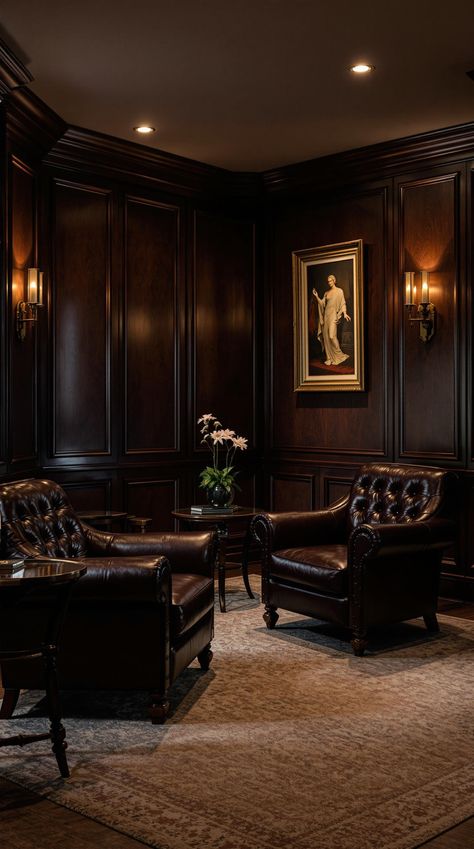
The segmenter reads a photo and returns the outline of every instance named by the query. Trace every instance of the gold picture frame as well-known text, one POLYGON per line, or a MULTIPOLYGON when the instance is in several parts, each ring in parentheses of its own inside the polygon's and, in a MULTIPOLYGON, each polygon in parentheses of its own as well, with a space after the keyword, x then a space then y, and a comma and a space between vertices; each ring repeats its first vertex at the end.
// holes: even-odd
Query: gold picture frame
POLYGON ((292 252, 293 271, 294 327, 294 371, 296 392, 321 391, 364 391, 363 262, 363 244, 361 239, 292 252))

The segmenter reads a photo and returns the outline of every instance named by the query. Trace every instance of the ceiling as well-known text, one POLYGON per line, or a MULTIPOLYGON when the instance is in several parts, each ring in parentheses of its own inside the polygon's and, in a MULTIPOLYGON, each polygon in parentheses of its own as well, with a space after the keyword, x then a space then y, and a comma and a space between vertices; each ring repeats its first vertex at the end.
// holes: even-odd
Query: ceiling
POLYGON ((474 83, 465 73, 474 68, 474 9, 472 0, 273 0, 121 0, 3 0, 1 5, 2 37, 34 75, 31 89, 70 124, 140 142, 132 128, 139 123, 150 123, 158 130, 146 144, 170 152, 234 170, 258 171, 349 149, 474 120, 474 83), (359 78, 346 68, 359 59, 376 65, 374 74, 359 78))

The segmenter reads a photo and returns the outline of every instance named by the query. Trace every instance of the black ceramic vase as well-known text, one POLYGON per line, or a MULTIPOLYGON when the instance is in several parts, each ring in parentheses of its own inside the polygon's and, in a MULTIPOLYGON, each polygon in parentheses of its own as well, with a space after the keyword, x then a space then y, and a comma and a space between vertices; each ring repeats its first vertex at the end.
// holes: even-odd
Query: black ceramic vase
POLYGON ((232 503, 234 494, 233 488, 230 492, 221 484, 217 483, 207 490, 207 498, 210 505, 217 508, 223 508, 228 506, 232 503))

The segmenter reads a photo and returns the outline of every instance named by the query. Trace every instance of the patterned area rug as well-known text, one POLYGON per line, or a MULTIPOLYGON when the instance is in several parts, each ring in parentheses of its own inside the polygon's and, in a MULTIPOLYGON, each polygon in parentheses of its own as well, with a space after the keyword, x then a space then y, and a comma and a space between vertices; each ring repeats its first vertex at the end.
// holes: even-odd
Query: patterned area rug
MULTIPOLYGON (((473 732, 474 622, 440 616, 442 634, 429 637, 420 619, 383 631, 365 658, 355 658, 343 636, 333 627, 284 612, 275 632, 267 632, 262 620, 262 607, 242 593, 240 579, 229 580, 228 613, 217 613, 213 663, 207 675, 191 666, 172 690, 172 715, 165 726, 152 726, 145 717, 146 694, 84 694, 63 698, 72 776, 67 782, 57 777, 56 764, 45 743, 0 751, 0 772, 6 778, 160 849, 410 849, 474 813, 474 737, 473 732)), ((7 732, 44 729, 44 704, 39 693, 25 693, 7 732)))

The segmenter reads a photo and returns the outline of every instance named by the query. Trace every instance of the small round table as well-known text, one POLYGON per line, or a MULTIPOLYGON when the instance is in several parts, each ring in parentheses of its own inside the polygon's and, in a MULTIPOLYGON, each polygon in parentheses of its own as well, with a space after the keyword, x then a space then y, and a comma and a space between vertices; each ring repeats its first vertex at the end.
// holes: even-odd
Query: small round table
MULTIPOLYGON (((5 568, 0 568, 0 661, 13 661, 29 658, 43 657, 46 697, 50 726, 50 733, 14 736, 0 739, 0 746, 24 745, 41 740, 50 739, 62 778, 70 776, 65 751, 67 747, 65 730, 62 723, 57 675, 57 657, 59 637, 73 585, 86 571, 86 565, 81 562, 49 559, 25 559, 23 568, 10 572, 5 568), (28 633, 28 628, 21 627, 25 620, 29 623, 33 614, 35 623, 34 634, 25 639, 24 633, 28 633)), ((15 706, 19 691, 6 691, 2 708, 3 715, 10 716, 15 706)))
POLYGON ((89 511, 85 510, 83 511, 77 511, 78 518, 90 524, 94 527, 111 530, 114 523, 119 523, 122 528, 128 517, 128 513, 121 511, 101 510, 89 511))
POLYGON ((242 553, 242 560, 241 567, 244 584, 249 597, 254 598, 250 585, 248 575, 248 564, 249 550, 251 541, 250 522, 253 516, 258 515, 260 511, 253 508, 238 506, 231 512, 194 513, 190 508, 182 508, 171 512, 173 516, 186 526, 191 528, 195 525, 206 525, 217 530, 218 546, 217 561, 219 602, 221 612, 226 612, 225 589, 225 568, 226 564, 225 551, 225 542, 229 536, 231 524, 240 521, 244 520, 246 524, 246 529, 242 553))

